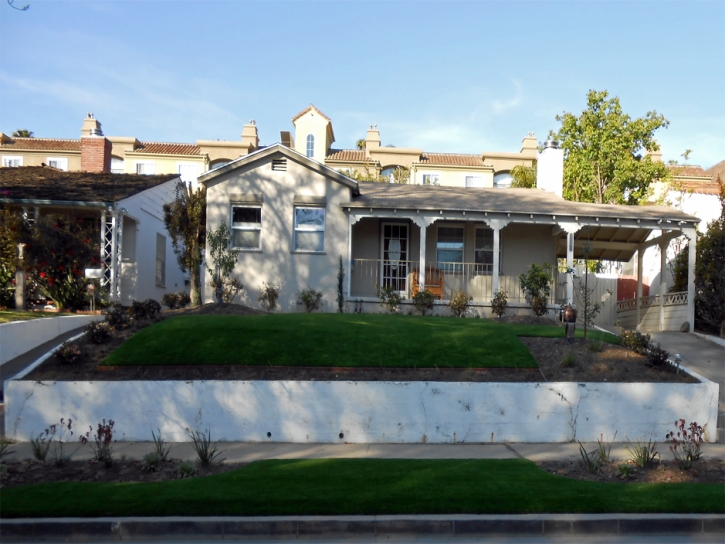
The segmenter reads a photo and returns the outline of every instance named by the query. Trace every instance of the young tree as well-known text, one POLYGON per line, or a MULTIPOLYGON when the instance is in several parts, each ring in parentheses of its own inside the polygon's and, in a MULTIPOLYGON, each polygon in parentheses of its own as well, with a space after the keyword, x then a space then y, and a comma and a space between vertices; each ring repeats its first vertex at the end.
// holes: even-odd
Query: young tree
POLYGON ((537 169, 537 162, 535 159, 531 167, 523 165, 516 165, 511 171, 511 175, 513 179, 511 186, 513 188, 536 188, 537 176, 536 167, 537 169))
POLYGON ((174 251, 177 257, 178 264, 182 271, 189 271, 191 283, 190 297, 192 305, 200 305, 200 288, 201 266, 202 262, 201 251, 206 242, 206 191, 204 186, 192 192, 191 186, 179 181, 177 187, 177 195, 174 201, 163 205, 164 215, 164 222, 171 238, 174 251))
POLYGON ((653 133, 657 130, 668 127, 669 121, 654 111, 648 112, 643 118, 633 119, 623 112, 617 97, 610 98, 607 91, 598 92, 591 89, 587 96, 587 109, 578 116, 568 112, 556 116, 556 120, 561 122, 561 128, 555 133, 550 131, 550 137, 559 140, 564 152, 564 197, 569 200, 588 202, 618 204, 640 204, 647 198, 651 184, 656 180, 667 181, 672 175, 664 163, 652 160, 646 153, 660 150, 653 133))
POLYGON ((238 251, 231 248, 232 233, 230 229, 223 220, 222 223, 214 230, 208 233, 207 237, 208 247, 208 257, 207 262, 212 264, 211 268, 207 263, 207 268, 211 276, 211 283, 215 290, 221 287, 224 302, 231 303, 234 297, 243 289, 243 285, 235 278, 231 276, 237 261, 238 251))

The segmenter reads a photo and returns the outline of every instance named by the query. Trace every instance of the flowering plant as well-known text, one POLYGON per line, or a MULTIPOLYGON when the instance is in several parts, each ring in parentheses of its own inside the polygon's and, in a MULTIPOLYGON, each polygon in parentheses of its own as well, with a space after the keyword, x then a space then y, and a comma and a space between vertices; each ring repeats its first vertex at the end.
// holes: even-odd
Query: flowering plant
POLYGON ((703 444, 703 428, 693 421, 686 429, 684 419, 675 421, 675 431, 672 431, 666 435, 666 439, 672 440, 672 444, 669 448, 681 470, 688 470, 692 467, 692 463, 699 460, 702 454, 700 444, 703 444))

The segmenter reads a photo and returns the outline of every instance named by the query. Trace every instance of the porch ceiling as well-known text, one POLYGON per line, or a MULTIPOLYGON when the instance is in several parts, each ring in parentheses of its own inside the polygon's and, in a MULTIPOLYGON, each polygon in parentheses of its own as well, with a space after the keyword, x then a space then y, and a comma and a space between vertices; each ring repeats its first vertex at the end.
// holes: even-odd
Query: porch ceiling
MULTIPOLYGON (((610 260, 626 262, 630 260, 637 250, 639 245, 646 241, 653 229, 644 228, 604 227, 591 226, 582 228, 575 234, 574 253, 574 259, 610 260)), ((566 258, 566 237, 564 232, 558 235, 556 247, 557 257, 566 258)))

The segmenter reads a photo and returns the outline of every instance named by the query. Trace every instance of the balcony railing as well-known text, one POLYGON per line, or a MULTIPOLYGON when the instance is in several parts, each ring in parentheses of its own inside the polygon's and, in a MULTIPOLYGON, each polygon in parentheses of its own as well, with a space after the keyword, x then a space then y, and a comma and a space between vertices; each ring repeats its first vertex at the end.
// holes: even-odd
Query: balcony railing
MULTIPOLYGON (((419 261, 383 261, 379 259, 354 259, 351 274, 351 297, 378 297, 378 287, 392 287, 401 293, 404 298, 410 298, 413 285, 413 276, 420 266, 419 261)), ((439 269, 443 275, 443 300, 449 300, 452 293, 457 289, 464 290, 472 296, 475 302, 487 302, 493 298, 493 288, 492 265, 477 263, 425 262, 426 269, 439 269)), ((506 291, 509 303, 526 303, 525 297, 520 288, 518 276, 499 275, 499 290, 506 291)), ((552 277, 550 303, 558 302, 565 290, 552 277)))
MULTIPOLYGON (((688 291, 684 291, 680 292, 665 293, 663 306, 686 305, 688 301, 688 291)), ((645 296, 640 298, 640 308, 648 308, 654 306, 659 306, 661 294, 645 296)), ((617 302, 617 311, 621 312, 629 310, 633 310, 637 308, 637 298, 631 298, 617 302)))

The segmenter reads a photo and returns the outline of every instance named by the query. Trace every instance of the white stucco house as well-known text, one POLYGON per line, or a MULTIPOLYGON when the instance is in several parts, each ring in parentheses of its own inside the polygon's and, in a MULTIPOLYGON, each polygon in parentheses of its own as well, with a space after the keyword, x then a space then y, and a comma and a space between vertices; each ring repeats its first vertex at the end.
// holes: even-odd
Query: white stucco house
MULTIPOLYGON (((339 258, 345 267, 344 293, 348 310, 379 311, 378 286, 392 287, 406 299, 429 282, 442 307, 455 289, 463 289, 473 296, 473 310, 484 316, 490 315, 490 302, 497 289, 507 290, 511 307, 527 307, 519 288, 518 275, 527 271, 531 263, 549 263, 556 269, 557 259, 583 258, 585 246, 590 259, 628 261, 637 250, 685 236, 693 240, 699 219, 676 209, 658 206, 622 206, 569 202, 562 198, 562 153, 552 141, 539 156, 538 189, 485 188, 357 182, 327 165, 279 143, 256 151, 198 177, 207 188, 207 230, 213 230, 223 222, 232 227, 233 247, 239 251, 234 274, 246 286, 242 301, 255 307, 262 282, 280 283, 280 310, 298 311, 297 292, 308 287, 324 292, 325 311, 335 311, 339 258), (647 240, 654 229, 661 231, 661 236, 647 240)), ((678 299, 681 312, 670 320, 663 301, 659 318, 668 328, 679 328, 685 320, 693 321, 694 275, 687 292, 678 299)), ((573 301, 573 282, 570 275, 566 285, 555 284, 549 307, 553 311, 559 303, 573 301)), ((210 287, 205 287, 204 301, 214 300, 210 287)), ((632 315, 637 315, 646 308, 635 305, 632 315)))
POLYGON ((185 290, 185 276, 178 266, 169 236, 163 221, 163 205, 176 199, 175 188, 180 179, 178 174, 152 175, 117 174, 102 172, 68 172, 45 166, 0 168, 0 205, 19 210, 31 220, 42 215, 55 214, 67 214, 97 225, 100 238, 100 254, 101 282, 107 289, 111 300, 128 306, 133 300, 159 299, 168 291, 185 290))

